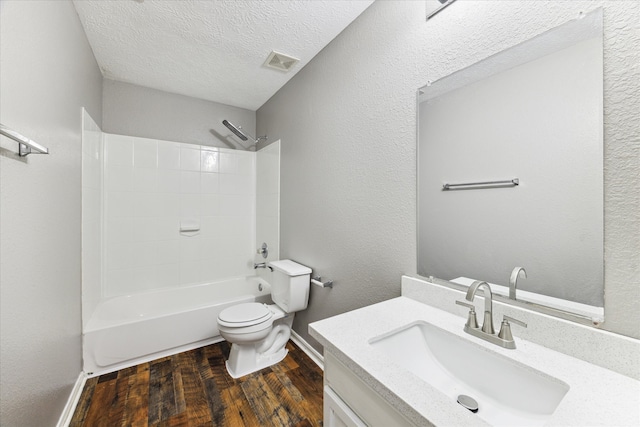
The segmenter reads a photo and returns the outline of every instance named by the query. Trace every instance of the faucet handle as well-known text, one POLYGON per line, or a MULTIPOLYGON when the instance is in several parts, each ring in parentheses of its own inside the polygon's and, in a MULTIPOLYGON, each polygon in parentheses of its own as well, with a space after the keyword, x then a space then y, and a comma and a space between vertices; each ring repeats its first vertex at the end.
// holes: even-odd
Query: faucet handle
POLYGON ((257 254, 263 255, 261 256, 266 259, 268 256, 268 246, 266 242, 262 244, 262 246, 257 249, 257 254))
POLYGON ((524 322, 514 318, 507 315, 504 315, 503 318, 503 322, 511 322, 525 328, 527 327, 527 324, 524 322))
POLYGON ((515 324, 526 328, 527 324, 517 319, 511 317, 507 315, 504 315, 500 330, 498 334, 498 337, 506 341, 513 341, 513 336, 511 332, 510 322, 515 324))
POLYGON ((459 305, 464 306, 470 309, 468 314, 468 318, 466 323, 465 326, 471 328, 478 328, 478 325, 476 316, 475 307, 473 304, 463 301, 455 300, 456 304, 459 305))

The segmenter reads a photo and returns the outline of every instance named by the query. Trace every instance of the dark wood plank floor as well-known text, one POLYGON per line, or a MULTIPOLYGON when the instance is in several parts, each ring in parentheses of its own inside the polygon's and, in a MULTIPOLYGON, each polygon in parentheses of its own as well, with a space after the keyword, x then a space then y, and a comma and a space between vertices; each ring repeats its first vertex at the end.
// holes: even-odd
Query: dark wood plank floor
POLYGON ((223 342, 152 361, 87 380, 70 425, 72 427, 161 426, 165 427, 188 426, 322 426, 322 399, 323 371, 301 350, 291 342, 286 345, 290 352, 282 362, 260 371, 235 380, 228 375, 224 363, 228 356, 230 348, 228 343, 223 342))

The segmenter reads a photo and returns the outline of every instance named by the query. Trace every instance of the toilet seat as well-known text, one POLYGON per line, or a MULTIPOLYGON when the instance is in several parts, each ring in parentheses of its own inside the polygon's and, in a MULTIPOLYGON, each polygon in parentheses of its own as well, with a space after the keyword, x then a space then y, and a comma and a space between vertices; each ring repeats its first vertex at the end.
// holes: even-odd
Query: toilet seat
POLYGON ((226 329, 251 327, 261 325, 261 329, 271 324, 274 313, 264 304, 252 302, 253 303, 245 303, 226 308, 218 316, 218 324, 226 329), (268 322, 268 325, 262 325, 267 322, 268 322))

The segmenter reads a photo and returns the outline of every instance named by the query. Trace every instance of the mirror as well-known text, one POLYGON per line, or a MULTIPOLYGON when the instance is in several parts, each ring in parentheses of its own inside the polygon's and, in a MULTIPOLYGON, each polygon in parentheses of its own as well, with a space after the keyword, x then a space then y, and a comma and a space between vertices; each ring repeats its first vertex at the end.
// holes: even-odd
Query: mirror
POLYGON ((523 267, 528 275, 517 280, 517 300, 526 299, 576 313, 594 320, 602 320, 604 300, 603 265, 603 69, 602 10, 598 9, 421 88, 418 97, 418 274, 460 283, 470 280, 481 280, 508 287, 511 273, 516 266, 523 267))
POLYGON ((426 19, 428 20, 430 19, 443 10, 451 4, 457 0, 426 0, 426 19))

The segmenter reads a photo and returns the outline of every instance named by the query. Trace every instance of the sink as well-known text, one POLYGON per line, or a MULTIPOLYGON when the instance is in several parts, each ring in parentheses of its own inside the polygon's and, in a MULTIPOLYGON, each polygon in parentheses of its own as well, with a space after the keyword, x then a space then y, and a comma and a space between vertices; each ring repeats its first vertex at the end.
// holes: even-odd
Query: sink
POLYGON ((370 340, 369 344, 383 353, 396 363, 448 396, 455 402, 460 395, 468 395, 478 403, 477 416, 494 426, 534 426, 543 425, 551 416, 569 390, 569 385, 544 373, 510 359, 498 353, 423 321, 419 321, 370 340))

